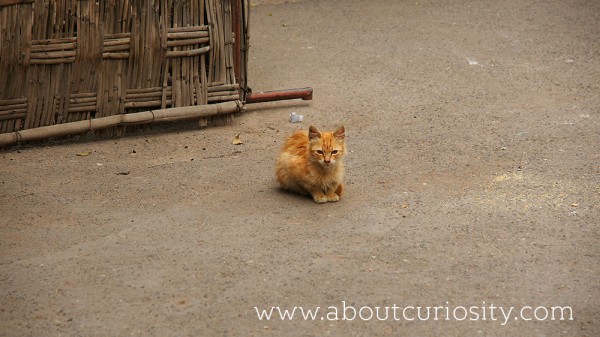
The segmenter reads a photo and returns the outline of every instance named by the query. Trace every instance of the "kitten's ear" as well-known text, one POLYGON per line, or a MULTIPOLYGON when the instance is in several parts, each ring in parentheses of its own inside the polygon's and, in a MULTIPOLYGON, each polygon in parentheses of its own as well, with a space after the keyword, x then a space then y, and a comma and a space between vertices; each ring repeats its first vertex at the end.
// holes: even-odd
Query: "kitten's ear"
POLYGON ((333 134, 335 138, 342 140, 345 138, 345 129, 343 125, 342 125, 335 130, 333 134))
POLYGON ((321 134, 319 130, 315 127, 311 125, 309 128, 309 140, 313 140, 319 138, 321 138, 321 134))

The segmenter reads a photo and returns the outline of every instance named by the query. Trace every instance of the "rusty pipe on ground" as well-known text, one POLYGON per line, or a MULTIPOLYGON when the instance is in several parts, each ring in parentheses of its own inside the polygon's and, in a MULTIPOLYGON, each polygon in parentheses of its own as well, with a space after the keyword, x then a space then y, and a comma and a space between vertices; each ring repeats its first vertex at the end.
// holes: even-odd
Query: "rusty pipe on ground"
POLYGON ((280 90, 251 93, 247 94, 245 103, 251 104, 252 103, 269 102, 274 101, 296 99, 308 100, 312 100, 313 89, 308 87, 306 88, 301 88, 280 90))

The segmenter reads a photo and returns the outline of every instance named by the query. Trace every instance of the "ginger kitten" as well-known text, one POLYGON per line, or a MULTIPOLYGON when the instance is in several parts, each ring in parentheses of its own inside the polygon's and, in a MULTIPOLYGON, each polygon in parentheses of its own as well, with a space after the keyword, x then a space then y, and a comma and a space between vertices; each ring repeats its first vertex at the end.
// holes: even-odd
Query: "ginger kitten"
POLYGON ((344 172, 343 159, 346 149, 344 141, 345 135, 345 128, 341 126, 333 132, 320 132, 315 126, 310 126, 308 131, 298 131, 287 138, 276 163, 276 173, 277 179, 282 188, 302 194, 310 194, 316 203, 335 202, 339 200, 343 191, 343 176, 344 172))

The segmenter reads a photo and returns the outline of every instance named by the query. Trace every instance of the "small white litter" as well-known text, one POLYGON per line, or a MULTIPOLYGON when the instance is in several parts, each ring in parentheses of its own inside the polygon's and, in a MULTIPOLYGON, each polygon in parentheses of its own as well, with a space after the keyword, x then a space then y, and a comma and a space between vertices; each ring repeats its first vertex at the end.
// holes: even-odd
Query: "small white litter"
POLYGON ((302 122, 303 120, 303 115, 297 114, 294 112, 292 112, 289 119, 291 123, 295 123, 302 122))

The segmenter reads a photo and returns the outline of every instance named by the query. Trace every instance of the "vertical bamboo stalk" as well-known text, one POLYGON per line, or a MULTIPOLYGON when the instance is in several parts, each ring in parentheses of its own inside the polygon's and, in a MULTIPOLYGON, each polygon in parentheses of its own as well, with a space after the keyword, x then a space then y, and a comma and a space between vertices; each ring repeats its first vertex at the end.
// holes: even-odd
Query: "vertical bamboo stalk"
MULTIPOLYGON (((172 85, 172 92, 176 92, 176 96, 172 96, 172 101, 175 106, 181 106, 182 102, 181 67, 181 62, 180 58, 174 57, 170 59, 172 67, 171 79, 172 85)), ((171 25, 172 28, 177 28, 181 26, 181 5, 178 1, 174 1, 173 6, 173 13, 171 25)), ((177 46, 173 47, 173 51, 181 51, 182 47, 177 46)))
MULTIPOLYGON (((182 85, 182 102, 183 106, 188 106, 191 102, 190 96, 189 73, 189 57, 180 57, 181 63, 182 85)), ((189 2, 182 2, 181 27, 185 27, 189 26, 189 2)), ((183 46, 181 50, 190 50, 190 46, 183 46)))
MULTIPOLYGON (((200 78, 199 78, 201 85, 201 91, 200 95, 199 104, 207 104, 207 85, 206 62, 206 55, 201 53, 200 60, 200 78)), ((205 5, 205 0, 200 0, 200 25, 205 25, 205 16, 206 12, 205 5)))
POLYGON ((218 78, 218 82, 226 83, 225 51, 225 38, 224 27, 222 6, 217 5, 215 6, 216 12, 215 16, 217 20, 216 27, 219 33, 219 52, 216 61, 219 68, 219 72, 220 76, 218 78))
POLYGON ((207 24, 209 31, 209 38, 210 36, 209 43, 210 49, 208 57, 207 78, 207 84, 213 82, 214 76, 214 70, 213 68, 215 51, 217 47, 216 44, 214 28, 213 27, 214 23, 212 5, 212 0, 205 0, 205 8, 207 20, 207 24))
MULTIPOLYGON (((28 102, 29 102, 27 114, 25 122, 25 128, 29 129, 37 126, 37 120, 39 120, 43 107, 43 96, 41 88, 43 88, 43 70, 44 66, 36 65, 30 67, 28 74, 30 75, 31 90, 29 92, 28 102)), ((37 13, 32 28, 32 39, 44 39, 46 36, 46 24, 48 20, 49 11, 45 11, 43 6, 44 4, 38 1, 34 5, 34 13, 37 13)))
POLYGON ((231 84, 236 83, 234 74, 233 69, 234 68, 233 61, 233 44, 234 40, 233 29, 233 23, 232 16, 233 14, 231 6, 231 1, 238 1, 236 0, 227 0, 222 2, 223 6, 224 27, 225 47, 225 53, 224 57, 225 61, 225 70, 226 74, 225 78, 225 83, 231 84))
MULTIPOLYGON (((198 100, 201 105, 207 104, 207 79, 206 58, 206 54, 200 54, 200 75, 199 80, 201 86, 198 100)), ((205 25, 206 5, 206 1, 210 0, 200 0, 200 12, 199 16, 200 20, 200 25, 205 25)), ((199 127, 204 127, 208 125, 208 118, 201 118, 199 121, 199 127)), ((209 44, 213 44, 212 43, 209 39, 209 44)), ((211 38, 212 40, 212 35, 209 35, 211 38)), ((210 33, 210 26, 209 31, 210 33)))
MULTIPOLYGON (((161 14, 161 52, 166 56, 167 46, 167 41, 168 23, 170 16, 171 3, 167 0, 162 0, 161 14)), ((161 102, 161 107, 162 109, 166 108, 167 98, 168 81, 169 73, 169 58, 163 55, 163 65, 162 69, 163 75, 162 89, 161 102)))
MULTIPOLYGON (((200 82, 200 74, 199 63, 200 57, 194 57, 192 61, 193 86, 195 99, 193 104, 198 105, 202 104, 202 88, 200 82)), ((200 0, 195 0, 194 5, 192 9, 192 16, 194 19, 194 25, 200 25, 200 8, 202 5, 200 0)))

